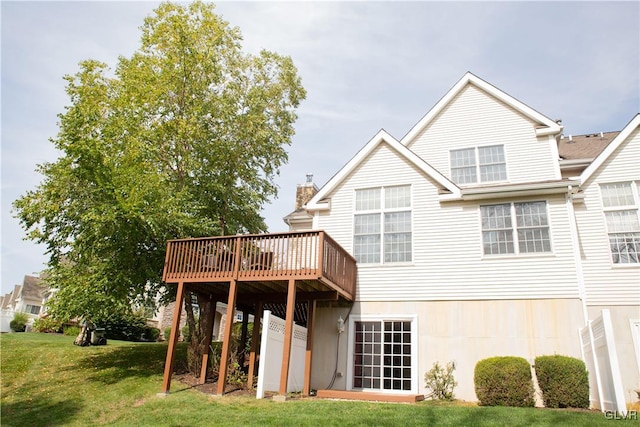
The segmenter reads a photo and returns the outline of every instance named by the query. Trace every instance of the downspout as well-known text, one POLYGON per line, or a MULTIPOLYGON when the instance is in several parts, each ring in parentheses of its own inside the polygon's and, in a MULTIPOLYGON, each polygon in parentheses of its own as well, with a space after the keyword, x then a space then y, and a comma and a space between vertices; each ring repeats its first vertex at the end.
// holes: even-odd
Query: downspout
POLYGON ((580 242, 577 229, 577 224, 573 202, 573 187, 569 185, 566 201, 569 219, 569 225, 570 231, 574 254, 574 258, 576 269, 578 292, 582 304, 583 316, 583 323, 586 325, 588 321, 588 316, 584 278, 583 266, 582 265, 580 249, 580 242))

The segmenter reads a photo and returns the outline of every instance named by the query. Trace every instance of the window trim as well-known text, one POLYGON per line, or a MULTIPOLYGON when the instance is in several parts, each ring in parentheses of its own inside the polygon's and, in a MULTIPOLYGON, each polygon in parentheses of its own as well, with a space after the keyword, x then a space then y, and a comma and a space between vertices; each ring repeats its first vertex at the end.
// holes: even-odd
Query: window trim
POLYGON ((379 215, 380 225, 379 262, 367 262, 359 261, 358 264, 364 266, 412 265, 414 258, 414 207, 413 184, 398 184, 396 185, 389 185, 359 188, 354 189, 352 211, 352 226, 351 230, 352 246, 353 253, 355 258, 356 235, 355 231, 356 223, 356 217, 359 215, 371 215, 375 214, 379 215), (385 215, 391 213, 401 213, 408 212, 410 221, 411 221, 409 234, 411 247, 410 252, 410 260, 404 261, 393 261, 385 262, 385 235, 388 234, 385 230, 385 215), (385 203, 386 189, 395 188, 404 187, 408 188, 409 194, 409 206, 405 207, 389 208, 385 208, 385 203), (376 209, 369 209, 357 210, 357 191, 378 190, 380 198, 380 207, 376 209))
POLYGON ((609 255, 609 263, 614 268, 636 268, 640 267, 640 261, 635 263, 615 263, 613 259, 613 253, 611 249, 610 235, 615 233, 610 232, 606 212, 636 211, 636 215, 640 224, 640 189, 638 188, 640 185, 640 181, 636 180, 624 180, 622 181, 611 181, 598 183, 599 200, 602 208, 602 218, 604 225, 605 235, 607 248, 606 250, 609 255), (631 188, 631 193, 635 204, 631 205, 609 206, 605 207, 602 187, 608 185, 613 185, 615 184, 630 184, 631 188))
POLYGON ((365 314, 361 315, 353 315, 349 316, 347 363, 347 374, 346 389, 369 392, 375 392, 387 394, 417 394, 419 386, 419 375, 418 370, 419 366, 418 355, 418 319, 417 315, 397 314, 365 314), (360 322, 362 321, 366 322, 377 321, 381 322, 390 321, 411 321, 411 390, 385 390, 384 388, 376 389, 354 389, 354 356, 355 334, 355 322, 360 322))
MULTIPOLYGON (((448 158, 449 164, 449 178, 457 185, 475 185, 488 183, 507 182, 509 179, 507 164, 508 163, 506 150, 504 144, 489 144, 485 145, 481 145, 472 147, 450 149, 448 158), (476 176, 476 180, 472 182, 459 183, 454 180, 453 169, 462 169, 462 167, 458 167, 454 168, 452 165, 452 153, 455 152, 469 150, 474 149, 474 165, 476 176), (502 154, 504 158, 504 163, 500 163, 480 164, 480 156, 479 151, 483 148, 489 148, 492 147, 502 147, 502 154), (481 166, 496 165, 499 164, 504 164, 505 178, 498 180, 481 180, 481 166)), ((469 168, 472 166, 466 166, 469 168)))
POLYGON ((524 257, 537 257, 554 255, 553 235, 548 200, 538 200, 514 201, 509 201, 500 203, 482 204, 478 205, 478 217, 480 232, 480 251, 481 257, 489 259, 515 257, 519 258, 524 257), (520 252, 520 242, 518 238, 518 232, 519 228, 517 222, 516 204, 526 204, 529 203, 544 203, 546 212, 547 222, 546 228, 548 229, 550 250, 538 252, 520 252), (482 211, 482 206, 497 206, 509 204, 509 211, 512 224, 510 229, 511 231, 514 252, 492 254, 485 253, 484 246, 484 235, 482 211))

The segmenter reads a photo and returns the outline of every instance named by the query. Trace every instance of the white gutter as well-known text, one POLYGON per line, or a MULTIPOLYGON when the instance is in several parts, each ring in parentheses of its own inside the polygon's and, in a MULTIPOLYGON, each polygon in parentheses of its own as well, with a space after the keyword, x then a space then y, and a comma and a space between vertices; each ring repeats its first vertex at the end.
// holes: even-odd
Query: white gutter
POLYGON ((461 197, 456 197, 452 194, 442 194, 438 197, 441 202, 452 201, 466 201, 505 197, 517 197, 566 193, 571 190, 572 186, 578 185, 579 181, 554 181, 552 182, 538 183, 518 184, 488 187, 468 188, 463 187, 461 197))

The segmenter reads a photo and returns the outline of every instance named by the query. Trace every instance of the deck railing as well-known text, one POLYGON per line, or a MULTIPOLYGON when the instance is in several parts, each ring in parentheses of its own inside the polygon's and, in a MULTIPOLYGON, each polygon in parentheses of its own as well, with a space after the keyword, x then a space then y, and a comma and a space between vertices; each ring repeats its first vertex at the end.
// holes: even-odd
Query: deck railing
POLYGON ((328 280, 350 296, 355 296, 356 270, 356 260, 324 231, 311 231, 250 235, 242 235, 172 240, 168 242, 164 269, 163 280, 168 283, 195 281, 199 282, 228 280, 232 279, 257 281, 262 280, 281 280, 286 278, 328 280))

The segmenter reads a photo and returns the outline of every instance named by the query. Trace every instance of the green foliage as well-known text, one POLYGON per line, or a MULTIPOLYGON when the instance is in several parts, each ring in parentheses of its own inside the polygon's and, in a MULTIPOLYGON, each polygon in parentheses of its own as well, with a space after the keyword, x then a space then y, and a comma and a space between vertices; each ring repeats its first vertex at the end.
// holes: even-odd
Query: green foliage
POLYGON ((424 376, 426 390, 430 392, 428 398, 439 400, 453 400, 454 396, 453 391, 455 387, 458 383, 455 380, 453 373, 455 369, 455 364, 449 361, 445 367, 440 366, 439 362, 436 361, 431 369, 424 376))
POLYGON ((15 332, 24 332, 26 328, 29 318, 25 313, 16 312, 13 318, 10 322, 10 329, 15 332))
POLYGON ((67 326, 63 328, 63 334, 66 336, 71 336, 76 337, 78 336, 80 332, 80 328, 77 326, 67 326))
POLYGON ((138 312, 134 312, 130 309, 126 308, 125 309, 113 312, 103 317, 94 317, 92 320, 96 327, 100 327, 105 329, 105 337, 109 339, 129 341, 141 341, 149 329, 146 323, 146 318, 143 313, 138 312))
POLYGON ((578 359, 566 356, 556 355, 551 356, 540 356, 535 359, 535 370, 538 384, 542 392, 543 401, 545 406, 551 408, 589 408, 589 383, 588 374, 584 362, 578 359))
POLYGON ((163 332, 164 336, 164 339, 167 343, 170 339, 171 333, 171 327, 165 327, 163 332))
POLYGON ((154 342, 158 341, 158 340, 160 336, 160 329, 153 327, 151 327, 147 326, 145 330, 143 335, 143 339, 146 341, 150 341, 154 342))
POLYGON ((478 362, 475 367, 474 374, 475 391, 481 406, 502 406, 533 407, 535 402, 533 385, 529 363, 525 359, 520 357, 505 356, 485 359, 478 362))
POLYGON ((140 46, 130 57, 120 57, 113 70, 97 60, 84 60, 75 74, 65 76, 69 104, 59 116, 59 132, 51 141, 62 156, 54 162, 37 166, 44 181, 14 202, 15 212, 29 239, 46 246, 49 257, 46 284, 58 289, 48 311, 59 318, 109 319, 110 314, 132 304, 151 305, 158 292, 162 292, 161 279, 167 239, 265 231, 266 226, 260 214, 263 205, 278 193, 274 180, 287 158, 286 150, 294 133, 295 110, 306 95, 291 59, 265 50, 254 56, 242 52, 240 32, 214 13, 215 5, 198 1, 183 5, 163 3, 142 24, 140 46))
POLYGON ((48 333, 57 333, 62 332, 63 322, 55 319, 51 317, 42 317, 44 318, 39 318, 34 321, 33 327, 35 332, 48 333))
POLYGON ((191 339, 191 334, 189 329, 189 325, 185 324, 182 328, 181 330, 183 338, 183 339, 185 342, 189 342, 191 339))

